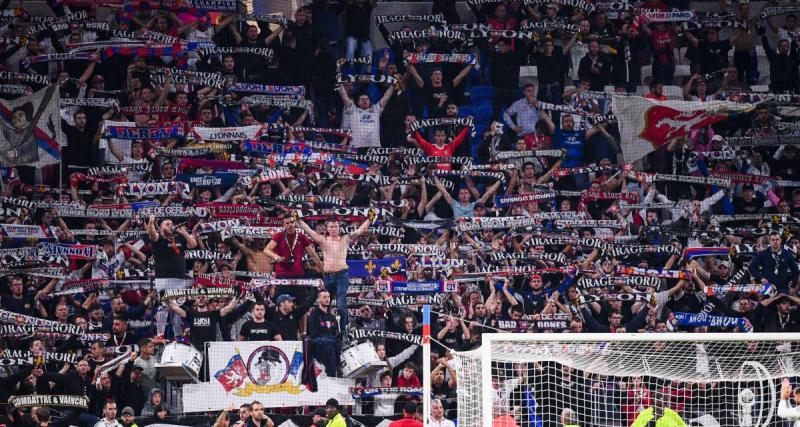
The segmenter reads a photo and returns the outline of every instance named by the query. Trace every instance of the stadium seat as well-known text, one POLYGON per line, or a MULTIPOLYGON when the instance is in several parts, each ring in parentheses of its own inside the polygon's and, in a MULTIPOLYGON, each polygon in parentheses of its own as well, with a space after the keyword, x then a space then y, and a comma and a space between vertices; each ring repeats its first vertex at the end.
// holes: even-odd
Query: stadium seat
POLYGON ((523 87, 527 84, 533 84, 538 86, 538 70, 536 66, 520 66, 519 82, 519 86, 523 87))
POLYGON ((492 116, 492 104, 484 104, 479 106, 478 106, 475 112, 474 116, 476 124, 488 125, 491 120, 492 116))
POLYGON ((474 108, 471 106, 460 106, 459 108, 458 106, 459 112, 459 117, 474 116, 475 114, 474 108))
POLYGON ((474 105, 478 105, 480 100, 488 100, 490 103, 494 96, 494 87, 488 86, 475 86, 471 88, 469 95, 471 104, 474 105))
POLYGON ((681 87, 672 85, 664 85, 663 88, 663 93, 668 99, 673 100, 683 100, 683 90, 681 87))
POLYGON ((675 68, 675 73, 673 79, 673 83, 677 85, 681 85, 684 83, 683 80, 685 78, 691 76, 690 66, 683 64, 678 64, 675 68))
POLYGON ((647 65, 642 67, 641 72, 641 81, 646 84, 646 79, 651 78, 652 78, 652 65, 647 65))

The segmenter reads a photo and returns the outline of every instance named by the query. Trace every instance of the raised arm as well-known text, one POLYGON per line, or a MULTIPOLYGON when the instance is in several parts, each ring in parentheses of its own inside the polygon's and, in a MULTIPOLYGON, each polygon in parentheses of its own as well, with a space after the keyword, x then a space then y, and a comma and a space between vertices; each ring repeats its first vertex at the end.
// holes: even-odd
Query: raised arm
POLYGON ((343 103, 343 108, 347 108, 354 104, 353 103, 346 91, 343 84, 340 84, 338 91, 343 103))
POLYGON ((390 84, 388 89, 385 92, 381 99, 380 99, 378 103, 381 108, 385 108, 386 105, 390 99, 394 91, 394 85, 390 84))
POLYGON ((313 230, 301 219, 297 219, 297 223, 303 232, 307 234, 315 243, 321 243, 325 240, 322 236, 313 230))
POLYGON ((367 218, 357 229, 352 232, 349 236, 351 240, 354 240, 368 230, 369 227, 372 222, 372 218, 367 218))
POLYGON ((154 215, 150 215, 148 220, 147 229, 147 233, 149 238, 151 242, 155 242, 159 240, 159 235, 155 227, 155 217, 154 215))
POLYGON ((185 310, 178 305, 174 300, 168 300, 168 308, 182 318, 186 318, 187 314, 185 310))

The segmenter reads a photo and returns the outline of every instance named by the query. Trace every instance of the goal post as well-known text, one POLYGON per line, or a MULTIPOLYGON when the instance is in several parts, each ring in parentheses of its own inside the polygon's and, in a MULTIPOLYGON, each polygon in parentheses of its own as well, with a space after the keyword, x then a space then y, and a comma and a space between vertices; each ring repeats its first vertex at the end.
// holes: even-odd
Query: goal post
POLYGON ((775 425, 781 379, 797 377, 796 362, 800 362, 800 334, 730 333, 691 334, 687 333, 595 334, 522 334, 499 333, 482 335, 482 346, 474 351, 454 353, 458 373, 457 398, 458 427, 489 427, 493 425, 529 427, 545 427, 565 425, 615 427, 629 426, 641 415, 656 420, 662 417, 679 417, 688 425, 708 427, 753 427, 775 425))

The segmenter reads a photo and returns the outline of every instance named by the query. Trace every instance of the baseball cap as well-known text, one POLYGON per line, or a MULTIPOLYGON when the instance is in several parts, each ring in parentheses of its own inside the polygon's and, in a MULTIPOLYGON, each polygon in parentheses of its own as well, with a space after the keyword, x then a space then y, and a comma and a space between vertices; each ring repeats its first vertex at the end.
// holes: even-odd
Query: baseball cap
POLYGON ((287 294, 283 294, 277 297, 277 304, 280 304, 286 301, 294 301, 295 299, 294 297, 287 294))
POLYGON ((726 261, 723 261, 719 263, 719 267, 725 267, 730 269, 731 267, 731 266, 730 262, 726 261))
POLYGON ((752 190, 754 190, 754 186, 752 184, 746 183, 748 184, 744 184, 742 188, 743 191, 752 190))
POLYGON ((135 415, 133 410, 131 407, 127 406, 123 408, 121 412, 121 415, 131 415, 131 416, 135 415))
POLYGON ((721 135, 717 134, 716 134, 712 137, 711 141, 713 142, 718 141, 724 141, 724 139, 721 135))
POLYGON ((334 398, 331 398, 327 400, 325 406, 328 407, 334 407, 338 409, 339 408, 339 404, 338 400, 334 398))

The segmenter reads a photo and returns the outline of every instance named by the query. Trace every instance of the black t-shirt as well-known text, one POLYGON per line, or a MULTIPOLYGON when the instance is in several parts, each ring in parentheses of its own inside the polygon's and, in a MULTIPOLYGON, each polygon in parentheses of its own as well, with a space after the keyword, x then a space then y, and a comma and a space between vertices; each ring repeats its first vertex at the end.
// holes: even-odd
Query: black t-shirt
POLYGON ((448 104, 454 102, 454 95, 452 87, 450 83, 443 81, 441 87, 434 87, 427 81, 423 89, 425 104, 427 107, 430 118, 440 118, 445 116, 446 112, 446 108, 448 104), (447 100, 440 107, 439 103, 442 95, 447 95, 447 100))
POLYGON ((281 335, 283 340, 298 340, 298 329, 299 317, 293 311, 285 315, 276 309, 268 319, 270 320, 273 331, 273 333, 281 335))
POLYGON ((186 318, 190 325, 191 343, 194 347, 200 351, 204 351, 204 345, 206 342, 215 341, 217 328, 220 320, 220 310, 201 312, 191 310, 187 310, 187 316, 186 318))
POLYGON ((186 241, 182 236, 178 235, 173 239, 166 240, 162 235, 156 242, 151 242, 152 249, 155 262, 155 278, 185 278, 186 274, 186 263, 185 259, 186 241))
POLYGON ((734 200, 734 204, 735 210, 737 214, 755 214, 759 213, 764 206, 764 199, 760 197, 753 197, 751 201, 747 202, 744 198, 736 197, 734 200))
POLYGON ((701 56, 701 73, 710 73, 719 70, 728 66, 728 51, 732 48, 729 40, 710 42, 706 40, 702 40, 698 46, 701 56))
POLYGON ((35 303, 31 295, 21 297, 23 298, 18 299, 9 294, 3 294, 1 300, 3 309, 19 314, 28 315, 35 315, 35 303))
POLYGON ((245 322, 239 333, 242 336, 248 341, 268 341, 273 340, 273 338, 276 334, 274 328, 266 321, 258 323, 253 320, 245 322))

